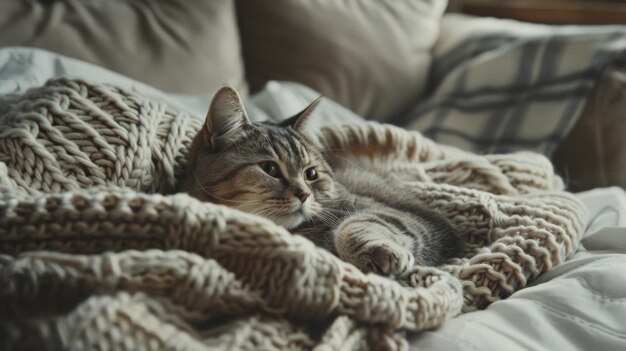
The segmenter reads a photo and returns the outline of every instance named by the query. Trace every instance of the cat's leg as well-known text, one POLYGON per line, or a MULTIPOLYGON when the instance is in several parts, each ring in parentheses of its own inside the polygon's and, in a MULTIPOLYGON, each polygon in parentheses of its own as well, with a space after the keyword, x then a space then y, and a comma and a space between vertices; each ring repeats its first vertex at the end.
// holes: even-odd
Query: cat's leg
POLYGON ((415 259, 412 253, 413 242, 404 235, 398 233, 398 229, 375 214, 359 213, 345 219, 335 232, 335 246, 339 257, 344 260, 353 264, 366 273, 373 272, 382 275, 399 275, 410 269, 415 264, 415 259))

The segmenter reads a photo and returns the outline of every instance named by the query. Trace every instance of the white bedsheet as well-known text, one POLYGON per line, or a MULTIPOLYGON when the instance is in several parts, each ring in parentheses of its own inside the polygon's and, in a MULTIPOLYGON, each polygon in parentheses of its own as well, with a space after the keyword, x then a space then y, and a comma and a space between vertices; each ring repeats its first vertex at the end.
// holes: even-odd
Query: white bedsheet
MULTIPOLYGON (((408 336, 412 349, 459 350, 569 350, 579 349, 599 351, 610 350, 626 350, 626 194, 620 188, 606 188, 579 194, 580 199, 588 206, 591 219, 580 250, 566 262, 540 277, 533 285, 514 294, 507 300, 495 303, 485 310, 459 316, 447 322, 442 328, 408 336)), ((53 76, 67 75, 103 83, 111 83, 154 99, 160 100, 188 112, 195 118, 203 118, 210 100, 209 96, 179 96, 165 94, 148 86, 102 68, 45 51, 21 48, 2 48, 0 52, 0 94, 21 93, 31 87, 40 85, 53 76)), ((284 117, 296 112, 318 96, 314 91, 296 84, 274 82, 259 94, 253 97, 247 107, 251 116, 257 120, 270 118, 269 116, 284 117)), ((326 99, 321 106, 320 114, 327 123, 358 121, 358 116, 326 99)))
POLYGON ((590 350, 598 351, 613 350, 626 350, 626 193, 621 188, 604 188, 577 194, 589 209, 590 221, 580 249, 566 262, 543 275, 528 288, 518 291, 506 300, 492 304, 486 310, 462 315, 449 321, 437 330, 424 332, 410 336, 411 349, 422 350, 590 350))

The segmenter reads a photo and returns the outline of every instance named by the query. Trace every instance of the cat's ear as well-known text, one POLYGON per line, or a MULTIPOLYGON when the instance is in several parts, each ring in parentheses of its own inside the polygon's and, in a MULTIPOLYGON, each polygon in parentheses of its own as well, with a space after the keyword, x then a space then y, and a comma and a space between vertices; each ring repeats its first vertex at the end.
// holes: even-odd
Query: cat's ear
POLYGON ((229 86, 225 86, 217 91, 212 100, 207 114, 204 126, 205 134, 209 140, 214 141, 215 138, 227 135, 244 125, 250 123, 246 112, 240 97, 236 90, 229 86))
POLYGON ((310 125, 310 117, 311 115, 322 100, 322 96, 320 96, 301 111, 292 117, 289 118, 280 123, 281 126, 286 127, 290 127, 302 134, 306 134, 307 130, 310 125))

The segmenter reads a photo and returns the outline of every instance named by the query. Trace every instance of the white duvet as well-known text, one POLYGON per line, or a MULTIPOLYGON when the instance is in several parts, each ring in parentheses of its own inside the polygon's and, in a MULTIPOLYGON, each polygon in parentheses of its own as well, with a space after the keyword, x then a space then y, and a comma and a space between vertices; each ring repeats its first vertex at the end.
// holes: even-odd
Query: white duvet
MULTIPOLYGON (((577 194, 589 209, 590 221, 579 251, 566 262, 540 277, 533 285, 514 294, 508 299, 492 304, 487 310, 461 315, 447 322, 443 327, 436 330, 409 335, 411 349, 456 350, 626 350, 626 193, 620 188, 605 188, 577 194)), ((41 50, 21 48, 0 48, 0 95, 20 93, 31 87, 41 85, 51 77, 65 75, 97 82, 114 84, 186 111, 195 118, 203 118, 211 96, 184 96, 167 94, 102 68, 41 50)), ((318 96, 317 92, 293 83, 271 82, 264 90, 250 99, 247 107, 252 119, 282 118, 293 114, 318 96)), ((327 123, 358 121, 359 117, 331 101, 325 100, 320 107, 320 117, 327 123)))

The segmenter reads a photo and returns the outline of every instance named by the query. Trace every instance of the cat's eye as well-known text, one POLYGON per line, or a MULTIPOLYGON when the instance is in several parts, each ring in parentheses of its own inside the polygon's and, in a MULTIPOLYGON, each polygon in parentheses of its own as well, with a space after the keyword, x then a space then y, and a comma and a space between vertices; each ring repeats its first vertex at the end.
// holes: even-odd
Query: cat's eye
POLYGON ((316 180, 318 178, 318 174, 315 168, 311 167, 312 168, 308 168, 305 172, 306 178, 310 181, 316 180))
POLYGON ((265 172, 269 175, 273 177, 278 177, 279 175, 279 171, 278 166, 275 162, 269 161, 264 161, 259 164, 260 166, 263 170, 265 172))

